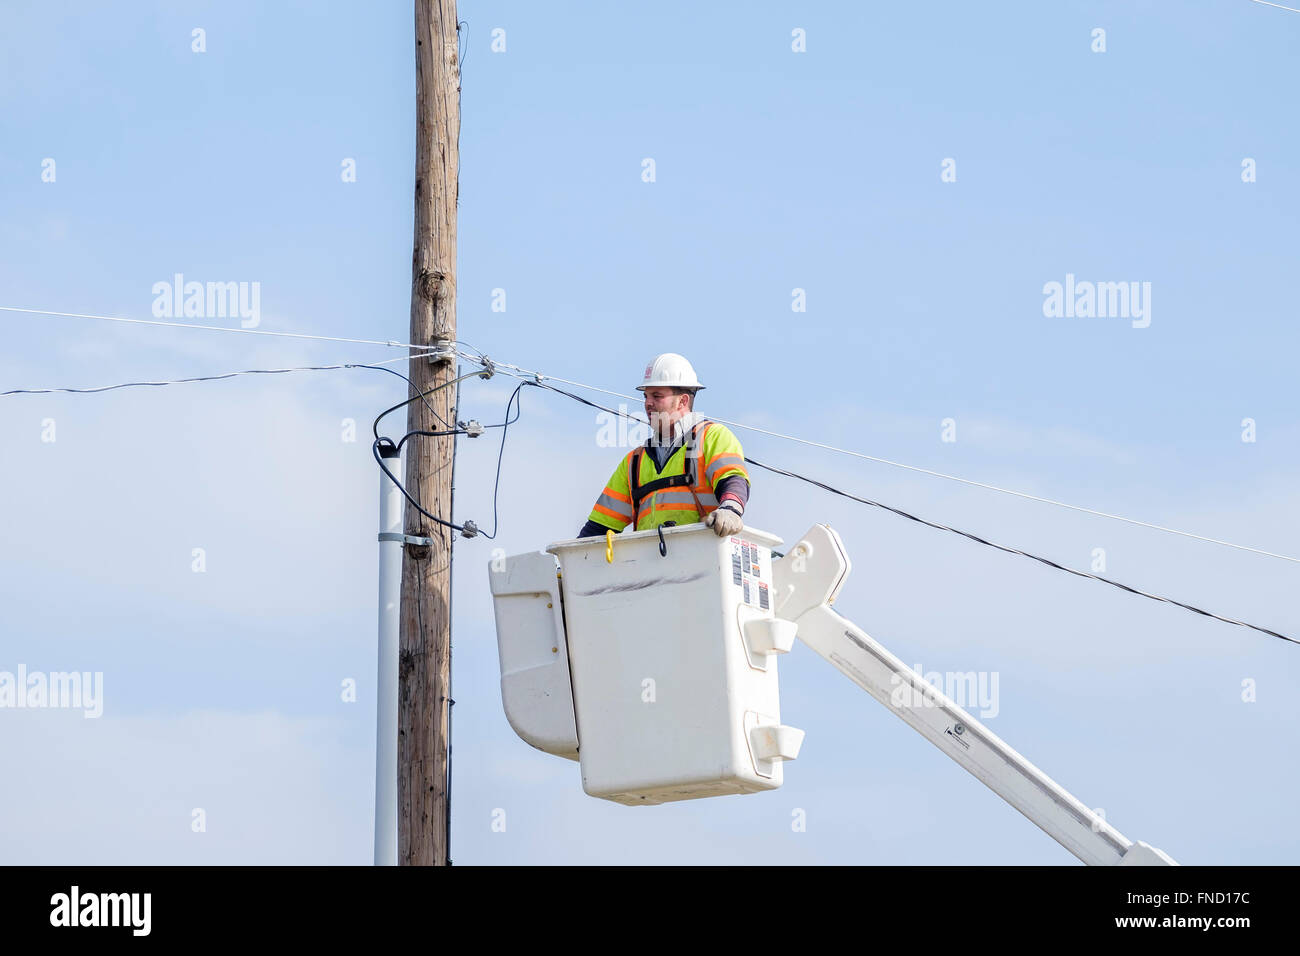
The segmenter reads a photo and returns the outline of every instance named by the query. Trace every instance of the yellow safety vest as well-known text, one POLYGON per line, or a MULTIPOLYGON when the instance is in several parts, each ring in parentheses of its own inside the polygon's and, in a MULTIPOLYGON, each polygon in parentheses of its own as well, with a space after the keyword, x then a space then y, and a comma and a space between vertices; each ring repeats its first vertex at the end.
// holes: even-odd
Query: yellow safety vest
POLYGON ((692 428, 685 442, 670 455, 661 472, 643 446, 639 446, 623 458, 598 499, 589 517, 593 521, 614 531, 620 531, 635 520, 634 530, 652 529, 671 521, 679 525, 699 522, 719 505, 714 491, 721 480, 732 475, 740 475, 749 481, 741 443, 724 425, 701 419, 692 428))

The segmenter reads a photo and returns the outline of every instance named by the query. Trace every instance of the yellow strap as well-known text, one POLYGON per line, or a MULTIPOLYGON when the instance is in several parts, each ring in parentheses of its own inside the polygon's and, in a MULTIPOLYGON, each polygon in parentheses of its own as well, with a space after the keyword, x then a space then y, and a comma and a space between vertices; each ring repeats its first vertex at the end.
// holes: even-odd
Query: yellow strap
POLYGON ((606 559, 608 563, 612 563, 613 557, 613 544, 615 531, 607 530, 606 535, 606 559))

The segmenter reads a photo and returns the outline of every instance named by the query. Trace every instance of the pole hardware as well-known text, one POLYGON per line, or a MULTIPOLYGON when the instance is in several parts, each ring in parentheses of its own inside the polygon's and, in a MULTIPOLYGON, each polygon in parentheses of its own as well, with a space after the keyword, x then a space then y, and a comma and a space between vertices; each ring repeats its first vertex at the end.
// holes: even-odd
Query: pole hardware
POLYGON ((434 350, 428 356, 429 365, 452 361, 458 356, 452 340, 443 338, 434 340, 430 347, 434 350))
POLYGON ((408 545, 428 547, 432 546, 433 539, 429 537, 414 536, 396 532, 380 532, 377 539, 382 542, 387 541, 394 541, 408 545))

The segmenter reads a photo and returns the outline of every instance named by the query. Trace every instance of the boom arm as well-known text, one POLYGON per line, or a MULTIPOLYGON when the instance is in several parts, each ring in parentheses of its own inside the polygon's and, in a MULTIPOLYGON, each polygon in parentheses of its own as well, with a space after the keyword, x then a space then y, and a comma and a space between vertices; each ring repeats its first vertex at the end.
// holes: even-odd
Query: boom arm
POLYGON ((796 622, 798 637, 874 698, 891 709, 910 726, 1027 817, 1083 862, 1092 865, 1177 865, 1169 856, 1145 843, 1130 841, 889 651, 831 607, 850 571, 850 563, 839 537, 827 524, 812 527, 786 556, 773 563, 776 617, 796 622))

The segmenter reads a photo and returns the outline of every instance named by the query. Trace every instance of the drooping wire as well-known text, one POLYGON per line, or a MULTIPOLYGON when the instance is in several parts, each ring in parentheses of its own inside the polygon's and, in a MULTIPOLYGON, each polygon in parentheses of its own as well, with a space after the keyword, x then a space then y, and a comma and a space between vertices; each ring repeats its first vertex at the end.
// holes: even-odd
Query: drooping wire
POLYGON ((393 484, 398 488, 409 503, 426 518, 440 525, 451 528, 467 536, 472 536, 476 531, 472 528, 467 535, 465 525, 459 525, 432 514, 423 508, 420 504, 407 490, 403 484, 386 466, 380 452, 381 446, 396 447, 390 438, 377 438, 372 445, 372 454, 380 468, 393 484))
POLYGON ((509 425, 518 420, 521 413, 520 391, 527 382, 521 382, 515 389, 507 403, 503 422, 493 494, 493 533, 483 535, 489 539, 494 539, 499 529, 498 502, 499 484, 503 457, 509 425), (510 409, 512 403, 516 405, 516 414, 514 419, 510 419, 510 409))
POLYGON ((1265 0, 1250 0, 1252 2, 1292 12, 1300 13, 1300 9, 1285 6, 1265 0))
MULTIPOLYGON (((414 396, 382 413, 371 426, 376 438, 378 438, 377 425, 379 420, 385 415, 414 401, 416 397, 420 398, 431 415, 447 428, 451 427, 434 408, 425 397, 443 386, 439 386, 421 393, 411 378, 403 373, 392 370, 393 374, 403 379, 411 389, 416 391, 418 395, 414 396)), ((423 356, 411 356, 414 358, 423 356)))
MULTIPOLYGON (((322 366, 305 366, 268 369, 247 369, 212 375, 154 381, 128 382, 96 387, 53 387, 22 389, 12 389, 0 392, 0 396, 23 394, 44 394, 55 393, 92 394, 133 387, 160 387, 180 384, 224 380, 243 375, 274 374, 307 371, 319 371, 358 368, 367 368, 382 371, 405 378, 400 372, 384 367, 384 363, 360 363, 354 362, 322 366)), ((406 355, 385 362, 389 363, 408 360, 406 355)))
POLYGON ((972 533, 927 520, 885 504, 840 490, 815 479, 760 462, 746 455, 746 462, 774 473, 806 482, 832 493, 860 503, 883 509, 926 526, 960 535, 978 543, 1009 553, 1026 557, 1070 574, 1099 581, 1136 595, 1171 604, 1226 623, 1245 627, 1299 645, 1300 641, 1269 629, 1219 615, 1173 599, 1149 593, 1102 576, 1068 567, 1046 558, 1015 548, 994 543, 972 533))
MULTIPOLYGON (((415 430, 408 432, 395 443, 390 439, 378 437, 377 428, 378 418, 375 423, 376 439, 372 447, 372 453, 383 471, 406 498, 422 515, 445 526, 454 528, 467 537, 481 535, 490 540, 495 538, 499 529, 499 514, 498 510, 499 484, 503 458, 509 425, 517 421, 521 414, 520 391, 526 382, 520 382, 507 402, 503 422, 482 426, 486 428, 502 427, 493 494, 493 531, 489 534, 470 522, 458 525, 435 516, 426 511, 384 464, 379 452, 381 445, 386 442, 399 453, 407 441, 417 436, 439 437, 469 433, 462 422, 456 428, 442 431, 415 430), (515 415, 511 417, 511 406, 515 407, 515 415)), ((475 370, 429 390, 426 394, 467 379, 485 375, 482 371, 475 370)), ((396 406, 380 415, 396 410, 396 406)), ((406 402, 414 401, 418 396, 414 396, 406 402)))
MULTIPOLYGON (((1158 531, 1300 564, 1300 558, 1235 543, 1055 500, 906 464, 831 445, 777 432, 740 422, 710 416, 710 420, 726 425, 809 446, 922 474, 1099 517, 1115 520, 1158 531)), ((637 398, 600 387, 547 375, 506 362, 494 362, 493 366, 505 373, 539 382, 547 380, 638 402, 637 398)), ((475 356, 461 352, 462 357, 476 361, 475 356)))
MULTIPOLYGON (((418 435, 440 437, 466 433, 462 427, 449 427, 442 431, 417 430, 406 434, 399 442, 395 443, 390 439, 380 437, 378 430, 379 422, 388 415, 417 400, 422 400, 431 413, 445 425, 449 425, 429 404, 427 396, 444 388, 457 384, 467 378, 488 375, 484 370, 475 370, 423 391, 417 390, 416 394, 380 413, 371 425, 375 438, 372 448, 372 454, 380 468, 418 512, 437 524, 457 530, 466 537, 472 537, 480 532, 472 522, 460 525, 431 514, 420 503, 392 473, 384 463, 379 451, 382 444, 386 443, 399 453, 407 440, 418 435)), ((408 382, 411 388, 416 389, 414 382, 407 376, 394 372, 408 382)))
POLYGON ((397 443, 396 447, 399 453, 400 453, 407 440, 418 436, 431 437, 444 437, 453 435, 466 434, 466 429, 458 427, 444 430, 417 430, 406 433, 397 443))
MULTIPOLYGON (((319 371, 364 368, 388 373, 405 381, 412 388, 416 388, 409 376, 385 366, 389 364, 434 354, 433 349, 410 356, 401 356, 378 363, 362 363, 356 362, 322 366, 303 366, 272 369, 247 369, 212 375, 153 381, 128 382, 96 387, 54 387, 27 389, 13 389, 0 392, 0 396, 23 394, 72 393, 77 394, 92 394, 133 387, 159 387, 182 384, 224 380, 244 375, 273 374, 307 371, 319 371)), ((442 424, 447 424, 429 402, 427 396, 442 388, 466 378, 487 375, 485 371, 477 369, 454 380, 417 393, 404 401, 382 412, 371 426, 376 438, 371 451, 381 469, 418 511, 430 520, 466 534, 466 526, 446 521, 427 512, 407 491, 387 467, 379 455, 379 448, 384 441, 392 441, 380 437, 377 430, 378 422, 386 415, 417 400, 423 401, 426 407, 442 424)), ((464 427, 449 428, 444 431, 414 431, 403 437, 402 443, 415 435, 445 436, 467 433, 464 427)), ((401 443, 395 446, 400 453, 401 443)), ((143 321, 123 319, 119 321, 143 321)), ((501 427, 496 424, 485 427, 501 427)), ((471 535, 477 531, 471 528, 471 535)))
MULTIPOLYGON (((960 535, 975 542, 1009 553, 1023 556, 1076 576, 1093 579, 1136 595, 1177 606, 1197 614, 1227 623, 1248 628, 1299 645, 1300 641, 1266 628, 1216 614, 1179 601, 1150 593, 1101 576, 1077 570, 1022 550, 1000 545, 973 534, 915 516, 894 507, 840 490, 817 480, 763 463, 747 456, 745 460, 749 463, 772 472, 807 482, 832 493, 860 503, 880 508, 930 527, 960 535)), ((588 406, 635 421, 642 421, 624 412, 611 409, 541 381, 522 379, 521 385, 530 385, 556 392, 588 406)), ((498 369, 509 375, 514 373, 506 371, 498 363, 498 369)))
MULTIPOLYGON (((502 431, 493 490, 493 529, 491 534, 475 527, 475 534, 491 540, 496 538, 499 527, 498 501, 499 495, 499 484, 505 447, 509 425, 517 421, 521 414, 520 392, 524 385, 535 384, 523 380, 515 389, 507 403, 503 422, 484 426, 484 428, 502 427, 502 431), (510 414, 512 404, 515 408, 515 415, 511 419, 510 414)), ((439 435, 445 433, 417 431, 406 434, 395 446, 399 451, 406 441, 415 435, 439 435)), ((464 434, 466 429, 458 428, 445 434, 464 434)), ((406 495, 407 490, 394 480, 406 495)), ((473 377, 468 375, 461 378, 473 377)), ((408 494, 408 499, 413 501, 408 494)))
POLYGON ((237 327, 201 325, 183 322, 171 322, 154 319, 139 319, 116 316, 62 312, 14 307, 0 306, 0 311, 18 313, 89 319, 139 325, 169 327, 197 330, 259 335, 310 340, 372 345, 421 350, 429 347, 390 340, 373 340, 237 327))
MULTIPOLYGON (((444 388, 454 385, 467 378, 484 375, 483 370, 476 370, 435 386, 422 392, 417 389, 417 394, 381 412, 375 419, 372 425, 372 430, 376 440, 379 440, 378 425, 383 418, 417 400, 424 400, 431 413, 448 429, 453 428, 428 404, 427 396, 444 388)), ((395 372, 411 384, 412 389, 416 387, 410 378, 395 372)))
MULTIPOLYGON (((1300 558, 1259 549, 1147 522, 971 480, 789 435, 779 433, 748 424, 714 417, 713 421, 842 454, 1034 501, 1163 532, 1300 564, 1300 558)), ((423 350, 429 347, 390 340, 375 340, 185 323, 1 306, 0 311, 102 320, 107 321, 198 330, 266 335, 312 340, 375 345, 423 350)), ((500 363, 503 371, 511 370, 539 382, 546 379, 634 401, 634 397, 588 384, 550 376, 509 363, 500 363)), ((172 382, 129 383, 97 389, 79 390, 90 392, 137 385, 176 384, 187 381, 205 381, 237 374, 266 373, 299 369, 280 370, 252 370, 221 376, 179 380, 172 382)), ((459 339, 454 343, 473 349, 476 355, 457 351, 461 356, 481 363, 489 371, 494 364, 480 351, 459 339)), ((57 391, 79 391, 74 389, 22 389, 5 392, 0 395, 57 391)), ((1264 0, 1251 1, 1295 12, 1300 11, 1264 0)), ((329 369, 335 366, 305 367, 301 370, 329 369)))

